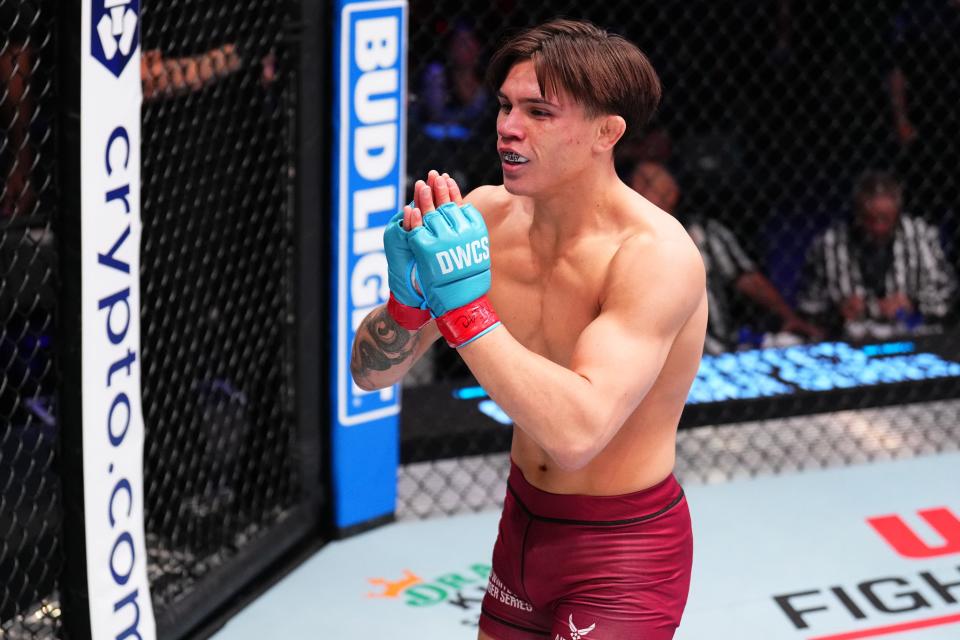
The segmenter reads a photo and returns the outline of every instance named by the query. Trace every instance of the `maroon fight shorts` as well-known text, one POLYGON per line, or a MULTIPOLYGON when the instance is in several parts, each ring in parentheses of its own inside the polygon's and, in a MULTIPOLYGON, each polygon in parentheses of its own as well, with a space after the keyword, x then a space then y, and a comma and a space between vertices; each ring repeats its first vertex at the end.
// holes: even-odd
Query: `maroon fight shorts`
POLYGON ((529 484, 518 467, 512 463, 506 497, 493 554, 493 569, 482 605, 480 628, 497 640, 668 640, 673 638, 687 599, 692 563, 692 534, 688 507, 682 490, 673 474, 653 487, 629 494, 613 496, 562 495, 545 492, 529 484))

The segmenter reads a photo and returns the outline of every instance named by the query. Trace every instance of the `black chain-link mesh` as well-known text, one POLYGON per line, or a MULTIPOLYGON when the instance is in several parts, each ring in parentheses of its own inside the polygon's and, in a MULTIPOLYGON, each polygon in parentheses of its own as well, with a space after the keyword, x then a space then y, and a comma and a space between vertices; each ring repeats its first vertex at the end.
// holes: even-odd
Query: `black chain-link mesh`
MULTIPOLYGON (((712 319, 708 358, 682 425, 716 425, 802 414, 822 416, 687 430, 680 434, 678 472, 708 469, 699 480, 871 460, 875 447, 908 455, 957 448, 955 404, 881 409, 885 428, 870 429, 874 413, 847 420, 842 410, 957 397, 959 369, 942 363, 958 360, 960 341, 951 330, 959 308, 954 283, 960 248, 960 109, 960 4, 954 0, 763 1, 693 0, 688 2, 530 3, 502 0, 492 3, 411 3, 409 174, 411 182, 433 167, 448 172, 468 188, 500 181, 494 126, 497 103, 482 81, 487 59, 506 35, 556 16, 583 18, 631 40, 647 53, 663 82, 664 98, 656 119, 633 139, 619 144, 616 163, 622 178, 653 201, 672 180, 679 196, 672 210, 699 244, 709 271, 712 319), (901 198, 898 247, 866 241, 885 211, 858 209, 854 191, 860 185, 861 200, 901 198), (841 341, 834 351, 790 349, 789 344, 841 341), (862 425, 860 437, 849 438, 851 427, 808 431, 803 424, 862 425), (762 389, 735 372, 760 368, 768 372, 762 389), (769 363, 760 362, 757 347, 779 347, 769 363), (887 264, 902 265, 891 280, 882 278, 887 264), (896 304, 889 299, 904 289, 910 302, 896 304)), ((398 514, 414 517, 483 507, 487 495, 502 500, 503 457, 510 437, 493 409, 451 398, 452 391, 475 384, 455 352, 438 343, 409 379, 402 424, 403 441, 398 514), (427 397, 432 411, 418 410, 427 397)))
MULTIPOLYGON (((718 483, 766 474, 777 474, 909 458, 960 450, 960 401, 954 400, 892 407, 828 413, 774 420, 706 426, 681 431, 678 435, 675 475, 683 485, 718 483)), ((397 518, 403 520, 443 516, 501 508, 503 501, 510 462, 506 452, 408 462, 399 470, 397 518)))
POLYGON ((213 3, 196 0, 143 0, 142 28, 144 96, 142 176, 143 239, 142 244, 143 396, 147 438, 145 460, 149 576, 158 619, 182 598, 202 593, 204 577, 230 563, 233 556, 277 528, 299 500, 302 482, 295 452, 296 425, 293 410, 293 210, 291 206, 295 56, 283 36, 293 8, 284 0, 213 3))
POLYGON ((58 373, 54 358, 57 275, 54 241, 55 167, 54 4, 30 0, 0 0, 0 637, 21 638, 55 637, 60 631, 58 597, 61 567, 62 515, 59 474, 54 460, 58 437, 53 403, 58 373))

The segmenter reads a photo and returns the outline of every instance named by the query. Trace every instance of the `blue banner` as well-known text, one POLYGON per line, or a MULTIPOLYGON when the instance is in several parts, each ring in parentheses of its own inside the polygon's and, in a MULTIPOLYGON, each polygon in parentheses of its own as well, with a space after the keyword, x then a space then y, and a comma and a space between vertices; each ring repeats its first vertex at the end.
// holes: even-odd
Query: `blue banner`
POLYGON ((335 297, 333 325, 336 344, 332 366, 333 397, 332 460, 335 524, 342 529, 395 512, 398 441, 399 386, 368 393, 353 384, 348 363, 356 328, 371 310, 387 301, 389 294, 386 257, 383 251, 383 227, 402 205, 405 160, 407 3, 402 1, 339 2, 334 72, 335 82, 334 217, 335 232, 333 289, 335 297))

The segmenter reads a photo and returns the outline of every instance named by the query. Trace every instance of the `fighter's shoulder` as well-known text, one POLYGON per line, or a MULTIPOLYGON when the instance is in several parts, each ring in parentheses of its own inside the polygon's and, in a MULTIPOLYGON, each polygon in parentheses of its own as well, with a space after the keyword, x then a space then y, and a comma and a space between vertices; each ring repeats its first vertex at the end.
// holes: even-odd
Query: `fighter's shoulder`
POLYGON ((511 195, 503 186, 484 185, 476 188, 466 195, 464 201, 471 204, 482 214, 487 225, 490 226, 498 223, 507 215, 516 202, 516 196, 511 195))
POLYGON ((632 263, 640 260, 644 265, 668 271, 687 270, 695 273, 704 271, 704 266, 699 251, 690 236, 679 226, 666 232, 661 231, 656 233, 642 231, 627 236, 618 250, 614 262, 632 263))
POLYGON ((655 263, 662 264, 668 267, 685 266, 693 268, 702 267, 699 250, 685 227, 676 217, 644 201, 642 205, 632 207, 634 224, 628 227, 619 252, 628 257, 634 254, 640 254, 655 263))
POLYGON ((668 214, 660 213, 627 231, 610 263, 607 283, 616 287, 639 287, 647 291, 653 291, 662 287, 654 286, 660 284, 677 294, 688 290, 694 298, 705 287, 706 277, 704 264, 698 249, 681 224, 668 214))

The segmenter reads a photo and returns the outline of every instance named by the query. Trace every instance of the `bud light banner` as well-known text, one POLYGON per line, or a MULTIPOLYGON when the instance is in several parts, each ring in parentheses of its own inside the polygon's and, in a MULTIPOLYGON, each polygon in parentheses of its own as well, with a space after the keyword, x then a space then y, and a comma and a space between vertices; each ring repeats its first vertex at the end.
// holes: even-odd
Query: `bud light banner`
POLYGON ((140 9, 138 0, 84 0, 82 5, 81 120, 81 194, 83 466, 86 555, 91 632, 94 639, 135 638, 153 640, 156 634, 146 569, 143 462, 144 428, 141 409, 140 308, 139 276, 140 262, 140 116, 141 100, 139 31, 140 9))
POLYGON ((375 1, 339 4, 335 64, 336 91, 335 107, 334 208, 334 302, 335 358, 332 364, 333 403, 332 460, 336 525, 342 529, 393 513, 395 505, 398 440, 399 386, 367 393, 353 383, 349 366, 351 347, 357 327, 370 311, 388 301, 387 261, 383 250, 383 228, 401 206, 405 163, 407 6, 405 2, 375 1))

